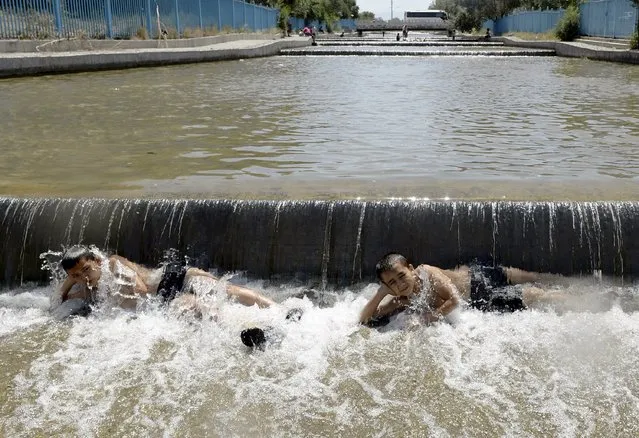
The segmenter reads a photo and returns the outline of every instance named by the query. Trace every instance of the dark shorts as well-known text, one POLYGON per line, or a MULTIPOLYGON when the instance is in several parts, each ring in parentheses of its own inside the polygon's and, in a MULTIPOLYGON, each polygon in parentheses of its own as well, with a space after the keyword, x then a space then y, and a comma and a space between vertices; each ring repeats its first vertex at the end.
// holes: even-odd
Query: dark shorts
POLYGON ((171 262, 165 266, 163 275, 158 286, 158 295, 162 298, 163 302, 168 303, 172 301, 182 290, 184 285, 185 276, 189 267, 183 263, 175 262, 171 262))
POLYGON ((470 265, 470 306, 485 311, 511 312, 524 309, 527 307, 523 304, 521 287, 513 286, 509 285, 505 269, 499 266, 470 265))

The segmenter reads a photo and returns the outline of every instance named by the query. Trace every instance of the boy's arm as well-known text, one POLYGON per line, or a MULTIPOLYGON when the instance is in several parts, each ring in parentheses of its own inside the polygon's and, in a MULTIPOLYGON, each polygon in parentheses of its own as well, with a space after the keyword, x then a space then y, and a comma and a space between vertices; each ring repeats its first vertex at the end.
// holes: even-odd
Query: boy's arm
POLYGON ((446 316, 458 306, 459 302, 459 295, 457 289, 449 278, 438 269, 431 269, 429 272, 434 291, 442 302, 443 303, 432 312, 434 317, 446 316))
POLYGON ((63 302, 67 300, 68 299, 68 295, 71 289, 75 283, 75 280, 71 279, 71 277, 67 277, 63 283, 60 288, 60 293, 61 301, 63 302))
POLYGON ((120 293, 124 295, 141 295, 145 296, 148 292, 148 288, 136 270, 136 265, 125 258, 118 256, 111 256, 109 259, 109 267, 112 274, 114 275, 116 282, 120 287, 120 293))
POLYGON ((381 284, 376 293, 365 306, 361 312, 359 322, 362 324, 366 324, 372 317, 380 317, 391 314, 397 310, 403 307, 407 304, 407 300, 402 297, 394 297, 391 301, 380 306, 380 304, 385 297, 391 293, 387 286, 381 284))
POLYGON ((369 301, 362 310, 360 314, 359 323, 363 324, 367 323, 375 314, 379 305, 384 298, 388 295, 390 291, 386 287, 382 285, 378 289, 376 293, 369 301))

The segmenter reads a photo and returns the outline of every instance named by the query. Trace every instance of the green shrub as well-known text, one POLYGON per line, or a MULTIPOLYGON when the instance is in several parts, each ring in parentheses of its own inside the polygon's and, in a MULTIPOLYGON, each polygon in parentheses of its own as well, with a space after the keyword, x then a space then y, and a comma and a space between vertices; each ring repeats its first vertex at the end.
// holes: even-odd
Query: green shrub
POLYGON ((282 31, 286 32, 287 30, 288 21, 290 16, 290 9, 287 5, 283 5, 280 9, 280 11, 277 22, 278 26, 282 31))
POLYGON ((474 29, 478 28, 482 25, 480 21, 476 15, 469 11, 462 11, 455 17, 454 24, 454 28, 462 32, 470 32, 474 29))
POLYGON ((635 31, 632 35, 630 41, 630 48, 634 50, 639 50, 639 31, 635 31))
POLYGON ((562 41, 572 41, 580 35, 580 14, 577 6, 572 5, 567 7, 563 16, 559 21, 555 30, 556 36, 562 41))

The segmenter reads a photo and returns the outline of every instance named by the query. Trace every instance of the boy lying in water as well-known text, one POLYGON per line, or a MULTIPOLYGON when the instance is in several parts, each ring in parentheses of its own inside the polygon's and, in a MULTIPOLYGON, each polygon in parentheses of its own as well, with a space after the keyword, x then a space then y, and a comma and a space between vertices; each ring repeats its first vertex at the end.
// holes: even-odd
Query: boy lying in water
POLYGON ((376 272, 381 284, 377 292, 365 306, 360 315, 360 323, 374 326, 386 324, 390 316, 405 311, 417 312, 424 322, 430 323, 444 319, 450 322, 454 319, 456 309, 466 300, 471 307, 486 311, 514 311, 562 301, 560 294, 548 292, 533 286, 514 288, 509 286, 539 281, 544 277, 556 277, 551 274, 532 273, 515 268, 495 267, 479 265, 461 266, 453 270, 445 270, 424 264, 414 268, 401 254, 389 253, 376 264, 376 272))
MULTIPOLYGON (((195 282, 213 287, 220 282, 218 278, 202 270, 177 263, 170 263, 158 269, 150 269, 130 261, 123 257, 115 255, 107 257, 85 246, 73 246, 65 252, 60 263, 67 276, 60 289, 60 301, 80 299, 86 302, 94 302, 99 287, 106 292, 107 297, 123 308, 135 309, 139 301, 150 295, 159 295, 165 304, 198 312, 197 303, 192 293, 192 287, 195 282)), ((227 283, 225 289, 229 298, 233 298, 242 304, 249 306, 256 304, 260 307, 268 307, 274 304, 272 300, 252 290, 227 283)))

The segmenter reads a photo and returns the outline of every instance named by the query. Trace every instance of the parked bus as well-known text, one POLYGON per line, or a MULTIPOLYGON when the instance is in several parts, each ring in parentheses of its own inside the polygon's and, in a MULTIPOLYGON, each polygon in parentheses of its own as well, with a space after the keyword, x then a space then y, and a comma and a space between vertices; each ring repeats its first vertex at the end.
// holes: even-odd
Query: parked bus
POLYGON ((426 11, 406 11, 404 14, 404 22, 408 24, 413 23, 417 24, 423 22, 427 20, 431 20, 437 18, 444 20, 448 19, 447 13, 442 10, 428 10, 426 11))

